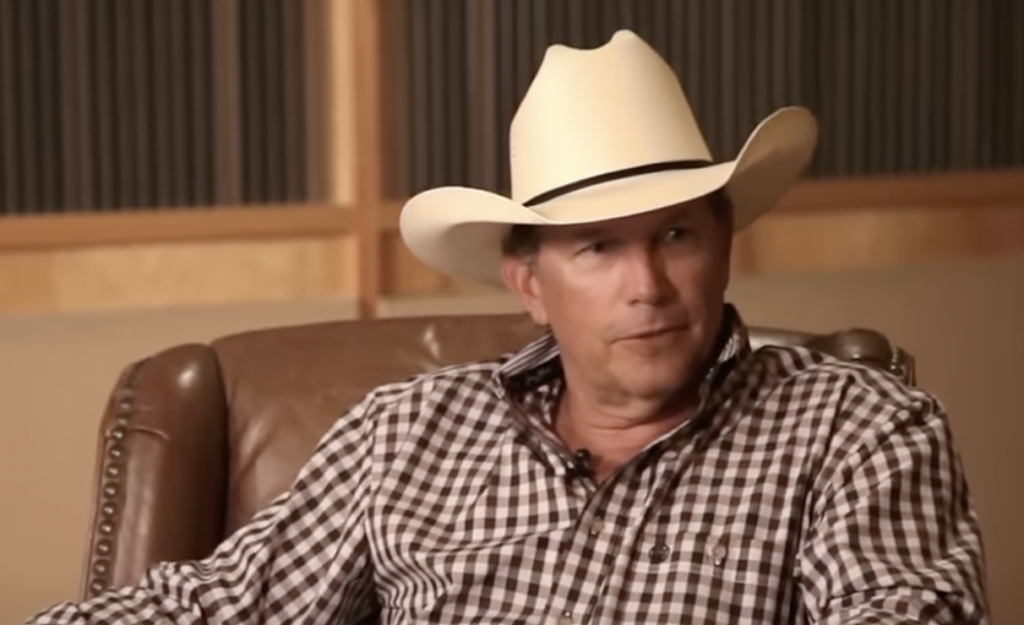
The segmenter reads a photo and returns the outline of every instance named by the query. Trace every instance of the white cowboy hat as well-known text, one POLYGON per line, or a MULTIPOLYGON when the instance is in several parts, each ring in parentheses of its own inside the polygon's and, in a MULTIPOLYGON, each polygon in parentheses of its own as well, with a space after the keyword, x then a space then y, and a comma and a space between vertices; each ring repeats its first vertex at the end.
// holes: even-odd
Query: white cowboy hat
POLYGON ((664 208, 724 189, 733 204, 737 232, 774 205, 797 180, 811 161, 817 140, 817 123, 811 112, 799 107, 782 108, 763 120, 751 134, 735 160, 715 163, 675 73, 667 62, 641 38, 629 31, 619 31, 603 46, 585 51, 561 45, 550 46, 510 125, 511 197, 465 187, 442 187, 421 192, 407 201, 400 214, 400 232, 406 245, 424 264, 462 280, 500 286, 501 241, 513 224, 568 225, 613 219, 664 208))

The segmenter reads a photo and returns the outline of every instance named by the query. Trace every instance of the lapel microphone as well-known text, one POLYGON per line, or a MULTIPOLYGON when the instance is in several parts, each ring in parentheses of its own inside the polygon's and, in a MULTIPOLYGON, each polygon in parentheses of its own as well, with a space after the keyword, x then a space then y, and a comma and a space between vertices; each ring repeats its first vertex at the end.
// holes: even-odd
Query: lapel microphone
POLYGON ((592 455, 586 448, 577 450, 574 454, 573 461, 569 469, 568 475, 570 479, 585 479, 594 477, 594 472, 592 459, 592 455))

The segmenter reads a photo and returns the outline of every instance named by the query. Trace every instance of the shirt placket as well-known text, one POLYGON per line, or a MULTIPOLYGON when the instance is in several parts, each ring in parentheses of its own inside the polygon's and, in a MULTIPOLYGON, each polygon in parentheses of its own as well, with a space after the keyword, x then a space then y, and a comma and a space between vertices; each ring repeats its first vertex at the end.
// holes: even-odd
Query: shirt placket
POLYGON ((533 448, 553 469, 553 479, 560 480, 564 488, 556 489, 568 498, 573 521, 562 541, 555 565, 554 585, 549 595, 546 610, 548 623, 566 625, 593 622, 594 616, 603 613, 601 602, 623 545, 632 546, 645 529, 643 522, 649 515, 649 507, 659 508, 666 485, 680 469, 680 456, 693 448, 701 428, 697 427, 710 408, 708 395, 723 372, 719 364, 713 368, 701 389, 701 403, 697 417, 655 444, 599 487, 590 479, 573 478, 571 469, 573 459, 564 454, 555 436, 541 427, 553 405, 554 392, 545 394, 542 400, 526 407, 511 398, 518 427, 533 448), (644 464, 656 472, 653 479, 643 479, 644 464))
POLYGON ((619 606, 608 600, 610 585, 621 579, 624 572, 637 566, 637 558, 645 558, 655 565, 671 556, 671 543, 672 523, 666 524, 662 514, 667 492, 697 456, 705 432, 700 428, 685 427, 659 448, 648 450, 649 458, 644 462, 654 474, 644 480, 641 464, 631 470, 632 479, 620 486, 627 495, 616 501, 618 522, 615 528, 618 538, 614 550, 605 564, 600 593, 587 615, 586 621, 573 621, 592 623, 616 623, 619 606), (646 542, 651 548, 643 550, 638 549, 648 537, 655 540, 646 542), (635 497, 629 498, 627 493, 635 493, 635 497))
MULTIPOLYGON (((602 568, 604 574, 601 583, 601 600, 607 593, 607 587, 616 577, 613 573, 636 565, 635 557, 646 558, 655 565, 671 556, 672 535, 675 529, 673 521, 665 516, 668 491, 695 463, 699 463, 703 448, 714 434, 718 413, 722 406, 722 385, 712 392, 709 384, 701 393, 702 400, 695 417, 652 446, 625 469, 632 478, 619 487, 628 495, 611 504, 618 506, 620 521, 615 529, 619 538, 609 559, 602 568), (643 543, 645 538, 654 538, 648 551, 638 551, 637 547, 643 543), (649 466, 654 475, 648 479, 643 479, 643 464, 649 466)), ((615 615, 618 607, 604 602, 595 602, 585 621, 577 620, 572 622, 604 622, 606 615, 615 615)))
POLYGON ((543 397, 536 394, 516 397, 507 395, 502 388, 498 393, 510 404, 513 419, 512 427, 520 433, 522 441, 538 459, 548 467, 550 479, 558 481, 558 486, 552 490, 564 498, 572 517, 570 524, 561 538, 554 566, 553 584, 547 596, 547 622, 568 625, 582 623, 589 604, 593 603, 594 589, 599 587, 600 569, 591 562, 593 555, 612 548, 610 533, 605 531, 605 522, 600 503, 603 499, 599 489, 590 478, 580 478, 575 475, 574 459, 569 456, 553 433, 542 427, 553 406, 553 393, 546 393, 543 397))
MULTIPOLYGON (((588 622, 604 591, 609 568, 617 556, 625 526, 623 510, 629 509, 629 503, 622 501, 624 492, 630 491, 630 485, 620 481, 607 483, 598 489, 590 480, 574 480, 568 483, 568 495, 578 502, 579 513, 562 543, 556 570, 555 583, 549 598, 548 608, 549 622, 560 625, 574 625, 588 622)), ((643 497, 643 493, 633 492, 626 496, 632 498, 643 497)))

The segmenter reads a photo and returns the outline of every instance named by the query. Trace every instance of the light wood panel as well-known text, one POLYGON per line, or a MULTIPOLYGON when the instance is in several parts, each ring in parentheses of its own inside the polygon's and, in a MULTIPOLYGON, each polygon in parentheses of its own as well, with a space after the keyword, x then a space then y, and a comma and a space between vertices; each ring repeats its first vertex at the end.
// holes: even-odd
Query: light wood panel
MULTIPOLYGON (((77 216, 54 219, 9 220, 0 225, 0 312, 127 308, 367 295, 366 278, 376 272, 378 297, 392 297, 487 293, 491 290, 457 282, 428 269, 408 252, 397 234, 397 218, 401 203, 392 202, 379 209, 379 242, 360 248, 355 244, 368 236, 355 230, 350 212, 327 207, 169 212, 165 214, 77 216), (365 256, 373 244, 379 246, 377 255, 365 256)), ((886 267, 923 262, 1024 254, 1024 192, 1021 172, 981 172, 969 175, 851 182, 805 183, 793 191, 777 209, 736 238, 734 265, 735 273, 817 272, 858 267, 886 267)), ((373 314, 363 300, 363 315, 373 314)))
MULTIPOLYGON (((775 209, 737 237, 734 246, 734 272, 741 274, 762 274, 780 272, 808 272, 861 267, 886 267, 939 260, 971 259, 1024 254, 1024 170, 1014 169, 910 176, 805 181, 796 186, 775 209)), ((403 248, 397 235, 400 201, 384 205, 382 221, 385 253, 382 268, 382 291, 389 297, 481 292, 480 288, 458 283, 427 268, 403 248)))
POLYGON ((797 184, 780 202, 773 212, 814 211, 840 209, 936 207, 1011 206, 1024 207, 1024 168, 1008 168, 988 170, 959 171, 901 176, 883 176, 816 179, 806 179, 797 184))
POLYGON ((355 3, 343 34, 354 43, 351 50, 355 55, 354 79, 356 87, 355 113, 356 117, 355 150, 356 158, 347 165, 356 175, 356 207, 355 224, 358 241, 358 295, 360 315, 366 318, 377 317, 381 290, 380 214, 383 201, 382 171, 383 163, 383 117, 381 109, 385 102, 382 92, 381 73, 383 48, 381 26, 382 2, 360 2, 355 3))
MULTIPOLYGON (((842 269, 897 266, 935 261, 962 260, 1024 255, 1024 206, 913 207, 896 210, 888 207, 848 210, 777 212, 765 217, 735 239, 733 272, 742 275, 761 275, 784 272, 824 272, 842 269)), ((487 292, 487 289, 461 284, 426 267, 404 248, 396 234, 386 234, 382 285, 387 296, 414 296, 487 292)))
POLYGON ((227 241, 254 238, 286 238, 300 236, 321 236, 346 233, 352 230, 352 210, 323 205, 284 205, 280 206, 253 206, 233 208, 206 208, 172 209, 156 212, 129 211, 116 213, 79 214, 56 216, 35 216, 0 219, 0 250, 61 249, 85 246, 214 240, 227 241))
MULTIPOLYGON (((383 168, 393 160, 399 172, 410 164, 384 154, 383 145, 408 149, 403 140, 412 130, 388 121, 410 99, 387 80, 400 46, 382 45, 382 27, 401 25, 392 5, 374 0, 303 0, 301 15, 311 36, 302 43, 311 60, 303 87, 309 112, 307 163, 326 158, 325 173, 310 170, 307 188, 324 188, 323 204, 159 211, 145 214, 127 209, 112 214, 60 215, 0 220, 0 312, 148 307, 326 297, 358 296, 363 316, 375 316, 381 297, 489 292, 437 274, 412 257, 396 235, 399 202, 383 200, 383 168), (317 106, 329 111, 323 127, 315 125, 317 106)), ((933 260, 1019 254, 1024 250, 1024 170, 944 173, 926 176, 807 181, 793 190, 774 212, 736 240, 735 271, 748 274, 895 265, 933 260)), ((241 62, 236 46, 242 33, 229 22, 242 5, 241 0, 217 0, 213 16, 219 38, 213 51, 217 76, 233 75, 241 62)), ((242 198, 244 184, 236 141, 244 128, 228 125, 217 130, 229 151, 212 155, 225 177, 216 181, 221 198, 242 198)), ((242 101, 237 77, 215 86, 220 116, 242 101)), ((476 37, 493 29, 494 16, 474 5, 467 23, 476 37)), ((458 59, 476 85, 493 58, 458 59)), ((470 109, 490 120, 482 126, 496 125, 492 92, 470 109)), ((499 148, 491 139, 473 135, 471 143, 499 148)))
MULTIPOLYGON (((0 313, 67 311, 352 297, 358 295, 359 259, 354 235, 331 237, 286 237, 273 240, 199 241, 53 250, 32 250, 0 254, 0 313)), ((885 208, 820 212, 779 212, 766 217, 736 238, 733 270, 739 275, 762 275, 783 272, 825 272, 846 268, 889 267, 926 262, 1024 255, 1024 207, 921 207, 896 210, 885 208)), ((428 268, 411 255, 393 230, 381 237, 381 293, 386 297, 490 293, 490 289, 457 282, 428 268)))
POLYGON ((335 205, 350 206, 356 202, 356 177, 353 165, 359 155, 356 149, 356 99, 358 91, 355 73, 356 63, 353 36, 353 3, 345 0, 322 0, 325 12, 323 16, 326 30, 327 82, 325 89, 328 109, 327 156, 329 162, 327 186, 328 200, 335 205))
POLYGON ((763 274, 781 272, 818 272, 850 268, 889 267, 923 262, 986 258, 1024 254, 1024 207, 920 207, 897 210, 874 209, 812 213, 781 213, 762 220, 735 238, 734 272, 741 274, 763 274))
POLYGON ((356 291, 356 246, 352 236, 327 238, 285 238, 269 241, 191 242, 44 251, 0 253, 0 314, 157 308, 351 297, 356 291))

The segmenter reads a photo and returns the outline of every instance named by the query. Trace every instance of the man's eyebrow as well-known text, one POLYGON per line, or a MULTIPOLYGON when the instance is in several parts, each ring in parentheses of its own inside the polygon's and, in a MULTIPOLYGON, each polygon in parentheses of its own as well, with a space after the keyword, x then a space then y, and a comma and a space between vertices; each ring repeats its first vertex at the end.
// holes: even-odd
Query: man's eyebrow
POLYGON ((566 233, 567 238, 574 241, 588 240, 610 236, 610 228, 606 226, 588 226, 575 228, 566 233))
POLYGON ((692 206, 684 205, 669 209, 669 212, 662 221, 662 225, 665 225, 681 221, 694 219, 695 215, 695 208, 692 206))
MULTIPOLYGON (((589 226, 573 226, 565 232, 565 238, 572 241, 589 240, 600 238, 606 238, 615 236, 615 227, 606 225, 591 225, 589 226)), ((683 205, 664 209, 666 213, 658 223, 662 227, 682 221, 689 221, 695 218, 695 207, 688 205, 683 205)))

